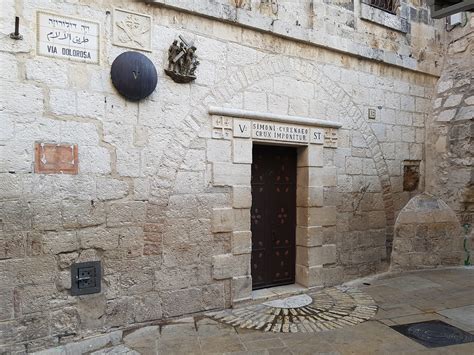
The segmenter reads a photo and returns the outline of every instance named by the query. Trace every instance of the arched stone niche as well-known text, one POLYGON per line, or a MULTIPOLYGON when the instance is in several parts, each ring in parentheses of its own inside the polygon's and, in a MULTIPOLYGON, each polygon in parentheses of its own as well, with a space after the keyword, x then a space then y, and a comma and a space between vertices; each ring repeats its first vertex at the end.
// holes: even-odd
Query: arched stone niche
POLYGON ((395 270, 416 269, 455 265, 462 265, 464 255, 463 248, 463 235, 462 230, 454 212, 444 201, 429 194, 423 193, 412 198, 401 211, 395 223, 393 248, 391 268, 395 270))

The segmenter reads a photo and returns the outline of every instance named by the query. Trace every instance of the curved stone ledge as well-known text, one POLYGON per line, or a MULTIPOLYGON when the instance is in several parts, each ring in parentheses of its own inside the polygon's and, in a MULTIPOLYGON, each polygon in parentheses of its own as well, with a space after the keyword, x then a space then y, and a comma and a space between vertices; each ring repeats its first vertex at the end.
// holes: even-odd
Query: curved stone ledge
POLYGON ((308 117, 285 115, 263 112, 245 110, 228 108, 213 106, 209 106, 209 115, 217 115, 230 117, 251 119, 285 123, 300 124, 318 127, 337 128, 341 128, 342 124, 338 122, 319 119, 308 117))

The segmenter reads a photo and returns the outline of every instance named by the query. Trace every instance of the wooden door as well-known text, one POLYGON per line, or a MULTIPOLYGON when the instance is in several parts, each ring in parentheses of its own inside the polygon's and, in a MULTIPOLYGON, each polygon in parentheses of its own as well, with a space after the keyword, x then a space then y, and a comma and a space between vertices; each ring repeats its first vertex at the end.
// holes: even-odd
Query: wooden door
POLYGON ((295 277, 295 239, 296 217, 296 152, 294 148, 274 146, 254 145, 253 150, 252 178, 251 182, 252 190, 251 226, 252 236, 252 256, 251 260, 253 289, 290 284, 294 283, 295 277))

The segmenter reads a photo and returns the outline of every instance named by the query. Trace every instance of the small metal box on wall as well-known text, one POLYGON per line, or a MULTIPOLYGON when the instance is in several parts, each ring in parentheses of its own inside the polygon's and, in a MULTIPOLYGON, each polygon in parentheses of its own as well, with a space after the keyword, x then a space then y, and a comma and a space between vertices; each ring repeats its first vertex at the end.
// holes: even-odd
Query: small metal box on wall
POLYGON ((71 294, 76 296, 97 293, 101 292, 101 276, 102 274, 100 261, 95 261, 91 262, 77 263, 71 266, 71 294))

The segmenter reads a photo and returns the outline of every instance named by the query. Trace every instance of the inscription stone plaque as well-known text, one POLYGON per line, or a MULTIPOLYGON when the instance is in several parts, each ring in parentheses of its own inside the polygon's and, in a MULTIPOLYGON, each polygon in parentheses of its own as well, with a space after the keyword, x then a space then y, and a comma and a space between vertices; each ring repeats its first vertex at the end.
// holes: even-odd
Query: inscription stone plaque
POLYGON ((309 143, 309 128, 302 126, 293 125, 287 124, 281 124, 269 122, 252 122, 252 136, 254 139, 265 140, 281 141, 299 143, 309 143))
POLYGON ((128 11, 120 9, 114 9, 113 24, 113 44, 119 46, 141 50, 146 51, 151 51, 152 18, 148 15, 128 11))
POLYGON ((100 30, 100 26, 98 23, 66 16, 59 15, 42 12, 37 12, 37 54, 39 55, 81 62, 99 64, 100 42, 99 38, 100 30))
POLYGON ((304 125, 285 123, 277 123, 272 121, 254 120, 233 118, 224 116, 213 116, 212 129, 212 138, 217 139, 231 139, 232 137, 245 138, 251 138, 258 141, 263 141, 284 142, 299 145, 317 144, 332 148, 337 148, 338 135, 336 128, 311 127, 304 125))

